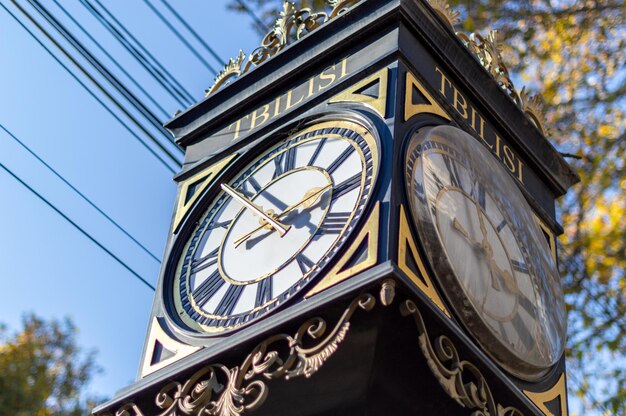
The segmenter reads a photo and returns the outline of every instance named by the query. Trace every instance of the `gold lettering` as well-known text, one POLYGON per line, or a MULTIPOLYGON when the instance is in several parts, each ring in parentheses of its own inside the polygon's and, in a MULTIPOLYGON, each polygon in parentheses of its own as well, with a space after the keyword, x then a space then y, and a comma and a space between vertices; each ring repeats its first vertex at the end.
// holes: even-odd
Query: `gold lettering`
POLYGON ((465 99, 455 87, 454 89, 454 106, 458 113, 462 115, 464 119, 468 119, 467 107, 467 103, 465 99))
POLYGON ((314 87, 315 77, 313 77, 309 79, 309 85, 307 98, 311 97, 314 93, 314 87))
POLYGON ((485 138, 484 134, 485 120, 476 111, 472 106, 471 108, 470 106, 472 115, 471 120, 471 127, 478 133, 480 137, 487 146, 491 149, 493 149, 493 145, 488 142, 485 138), (479 122, 479 126, 476 126, 476 116, 478 116, 479 122))
POLYGON ((319 75, 320 81, 328 81, 325 85, 320 82, 320 84, 317 91, 321 91, 334 83, 336 79, 336 74, 332 72, 330 73, 326 73, 327 70, 333 70, 333 72, 336 68, 336 66, 334 65, 321 72, 320 77, 319 75))
POLYGON ((278 96, 275 102, 274 113, 275 114, 271 117, 273 118, 279 115, 280 113, 280 108, 281 96, 278 96))
POLYGON ((523 175, 522 171, 523 165, 521 161, 521 160, 518 159, 518 178, 521 183, 523 183, 523 175))
POLYGON ((238 139, 239 137, 241 124, 242 120, 249 117, 250 116, 249 114, 242 118, 241 118, 234 123, 233 123, 229 126, 229 130, 231 130, 234 125, 235 127, 235 133, 233 139, 233 141, 238 139))
POLYGON ((345 57, 342 61, 341 72, 340 79, 346 76, 347 74, 347 57, 345 57))
POLYGON ((258 109, 253 112, 250 129, 254 129, 254 128, 263 124, 268 120, 270 116, 269 113, 269 104, 267 104, 262 107, 262 112, 260 115, 256 113, 260 110, 258 109), (257 122, 257 121, 260 117, 263 120, 258 123, 257 122))
POLYGON ((435 71, 440 73, 441 75, 441 84, 440 91, 444 96, 446 95, 445 90, 446 92, 445 84, 446 86, 446 82, 451 88, 452 86, 451 81, 447 79, 447 78, 440 69, 436 67, 435 70, 435 71))
POLYGON ((299 100, 296 102, 292 104, 292 98, 293 90, 289 90, 287 94, 286 102, 286 106, 284 110, 285 111, 286 111, 298 104, 302 102, 304 98, 304 96, 301 96, 299 100))
POLYGON ((503 146, 504 154, 504 160, 505 164, 509 170, 513 173, 515 173, 515 166, 514 162, 515 156, 510 148, 506 145, 503 146))
POLYGON ((501 139, 496 133, 496 155, 501 159, 502 157, 500 152, 501 146, 500 147, 501 139))

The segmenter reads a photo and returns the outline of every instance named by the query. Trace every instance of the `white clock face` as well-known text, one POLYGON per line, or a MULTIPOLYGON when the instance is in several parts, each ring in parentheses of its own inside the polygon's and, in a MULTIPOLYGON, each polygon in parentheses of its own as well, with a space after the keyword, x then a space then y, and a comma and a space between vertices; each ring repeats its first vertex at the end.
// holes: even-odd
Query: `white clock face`
POLYGON ((557 270, 546 241, 534 219, 531 209, 510 176, 493 156, 471 136, 455 128, 442 126, 425 130, 413 137, 407 152, 407 181, 412 211, 428 257, 447 296, 463 322, 488 352, 506 369, 521 378, 532 380, 544 374, 560 357, 563 351, 565 324, 564 303, 557 270))
POLYGON ((318 124, 276 145, 259 156, 231 180, 221 181, 221 191, 209 205, 193 230, 179 258, 172 289, 176 313, 186 326, 197 331, 212 333, 235 329, 261 317, 291 298, 319 273, 356 225, 372 190, 377 164, 375 142, 370 132, 356 122, 338 121, 318 124))

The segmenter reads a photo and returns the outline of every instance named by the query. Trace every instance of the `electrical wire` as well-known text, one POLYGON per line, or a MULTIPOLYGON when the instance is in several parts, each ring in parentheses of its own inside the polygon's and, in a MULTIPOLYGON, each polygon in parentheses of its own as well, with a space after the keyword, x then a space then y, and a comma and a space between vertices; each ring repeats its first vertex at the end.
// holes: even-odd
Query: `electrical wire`
POLYGON ((30 186, 7 167, 0 162, 0 167, 31 192, 63 218, 72 225, 85 236, 114 259, 134 276, 142 282, 142 283, 153 291, 155 291, 155 287, 140 275, 126 263, 117 256, 91 235, 85 230, 72 220, 58 208, 30 186))
POLYGON ((44 160, 31 149, 3 125, 0 122, 0 128, 22 147, 34 157, 59 179, 69 187, 85 201, 95 209, 112 224, 135 243, 145 252, 160 264, 160 259, 136 239, 120 225, 108 215, 86 196, 74 186, 44 160))
POLYGON ((224 64, 225 62, 222 58, 218 56, 216 52, 209 46, 187 22, 168 2, 167 0, 160 0, 164 5, 177 19, 191 34, 220 64, 224 64))
POLYGON ((257 30, 262 34, 268 30, 268 28, 258 16, 242 1, 244 0, 236 0, 236 3, 252 18, 254 22, 257 27, 257 30))
POLYGON ((160 105, 158 101, 154 99, 127 70, 102 46, 62 5, 56 0, 52 0, 56 5, 81 31, 84 35, 88 37, 103 54, 130 80, 161 113, 164 118, 169 118, 170 114, 160 105))
POLYGON ((198 52, 181 34, 163 15, 149 0, 143 0, 144 2, 170 30, 192 53, 196 58, 202 62, 205 67, 215 74, 218 74, 214 67, 207 62, 198 52))
POLYGON ((44 19, 84 58, 137 110, 143 116, 144 116, 153 127, 162 134, 163 138, 168 141, 172 141, 171 135, 166 131, 162 125, 162 121, 149 109, 114 75, 87 49, 83 45, 78 39, 74 36, 37 0, 27 0, 44 19))
MULTIPOLYGON (((97 101, 134 137, 173 174, 177 171, 171 166, 134 131, 107 105, 88 88, 86 84, 79 79, 57 56, 36 37, 34 33, 23 24, 18 17, 13 14, 6 6, 0 3, 0 5, 23 29, 27 31, 32 38, 58 63, 62 66, 67 73, 71 76, 97 101)), ((56 45, 81 71, 86 76, 121 110, 130 118, 132 122, 150 137, 150 133, 129 113, 114 98, 77 62, 53 39, 48 38, 56 45)), ((45 34, 45 31, 22 7, 15 3, 16 7, 22 11, 36 27, 45 34)), ((168 156, 175 163, 177 167, 181 167, 181 162, 177 160, 175 156, 165 149, 168 156)), ((156 144, 161 147, 164 146, 157 141, 156 144)))
POLYGON ((193 97, 163 66, 115 17, 112 13, 97 0, 96 3, 103 9, 104 13, 118 25, 119 29, 117 28, 87 0, 80 0, 81 4, 87 9, 146 70, 181 106, 189 106, 196 101, 193 97), (136 48, 126 37, 132 40, 137 46, 136 48))

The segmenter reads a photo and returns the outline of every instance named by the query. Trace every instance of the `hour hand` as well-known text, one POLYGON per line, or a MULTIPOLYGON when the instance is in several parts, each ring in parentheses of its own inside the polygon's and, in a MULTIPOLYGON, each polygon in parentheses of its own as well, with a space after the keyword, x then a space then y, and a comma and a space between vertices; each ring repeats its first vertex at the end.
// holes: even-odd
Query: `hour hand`
POLYGON ((453 223, 453 228, 461 234, 469 242, 474 246, 480 248, 481 244, 470 237, 469 233, 462 225, 458 220, 457 218, 454 218, 453 223))
POLYGON ((281 237, 289 230, 290 226, 284 224, 280 222, 272 215, 263 211, 262 207, 258 206, 254 203, 226 184, 221 184, 221 188, 234 199, 236 200, 256 215, 259 216, 269 224, 273 228, 278 231, 281 237))

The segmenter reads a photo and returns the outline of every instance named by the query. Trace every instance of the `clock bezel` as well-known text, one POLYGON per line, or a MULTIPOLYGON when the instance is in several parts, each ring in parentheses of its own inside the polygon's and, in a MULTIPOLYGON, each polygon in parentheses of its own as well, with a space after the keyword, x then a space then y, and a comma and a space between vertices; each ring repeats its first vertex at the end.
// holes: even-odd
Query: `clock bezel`
POLYGON ((346 246, 349 237, 357 232, 372 206, 378 182, 381 155, 380 134, 374 123, 367 118, 352 112, 337 111, 332 113, 320 114, 292 121, 254 141, 248 142, 229 165, 213 179, 213 183, 199 197, 179 228, 167 252, 167 262, 164 269, 164 278, 160 279, 159 296, 163 305, 165 320, 169 328, 189 341, 208 339, 231 334, 250 328, 250 324, 254 324, 296 302, 304 292, 306 287, 311 287, 330 269, 346 246), (370 185, 365 198, 357 204, 357 209, 349 221, 353 221, 331 247, 324 259, 318 262, 319 268, 297 293, 281 304, 261 316, 245 322, 235 328, 213 331, 204 331, 189 325, 179 318, 174 300, 174 283, 179 261, 188 241, 193 235, 197 223, 206 213, 220 193, 218 183, 225 178, 232 180, 261 155, 281 143, 324 125, 337 122, 354 124, 368 134, 366 141, 371 152, 372 170, 366 185, 370 185))
MULTIPOLYGON (((549 367, 538 367, 525 361, 510 350, 504 343, 488 326, 475 308, 455 274, 446 254, 438 257, 429 255, 433 250, 445 253, 445 249, 434 221, 430 215, 425 215, 425 219, 421 217, 417 218, 413 200, 412 189, 413 175, 417 161, 410 167, 408 159, 418 143, 428 136, 418 137, 421 132, 444 126, 453 128, 462 133, 468 135, 473 141, 477 139, 457 126, 438 123, 428 123, 414 126, 406 135, 402 150, 403 159, 406 163, 402 173, 404 185, 404 194, 410 208, 411 216, 410 226, 416 230, 423 250, 426 254, 427 265, 435 276, 435 280, 457 319, 476 341, 481 348, 496 364, 515 377, 528 382, 537 382, 546 377, 558 363, 563 354, 565 334, 565 326, 560 336, 561 343, 561 353, 549 367), (493 347, 494 341, 498 345, 493 347)), ((536 226, 538 231, 542 234, 538 224, 534 220, 536 215, 518 188, 516 188, 522 198, 526 204, 529 215, 532 219, 530 227, 536 226)), ((545 252, 551 255, 551 249, 546 241, 538 240, 546 243, 545 252)), ((509 175, 500 163, 496 160, 503 174, 509 175)), ((504 216, 509 217, 509 213, 501 212, 504 216)), ((421 207, 416 210, 421 212, 421 207)))

